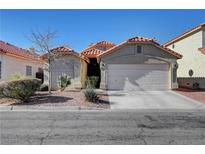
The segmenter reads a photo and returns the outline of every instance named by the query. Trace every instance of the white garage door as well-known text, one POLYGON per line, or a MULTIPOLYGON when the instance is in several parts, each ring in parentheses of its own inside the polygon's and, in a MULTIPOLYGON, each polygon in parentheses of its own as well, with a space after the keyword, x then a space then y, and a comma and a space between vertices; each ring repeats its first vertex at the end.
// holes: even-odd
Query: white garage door
POLYGON ((108 66, 107 78, 108 88, 110 90, 167 90, 170 88, 169 79, 169 65, 167 64, 156 64, 152 65, 148 64, 111 64, 109 65, 108 66))

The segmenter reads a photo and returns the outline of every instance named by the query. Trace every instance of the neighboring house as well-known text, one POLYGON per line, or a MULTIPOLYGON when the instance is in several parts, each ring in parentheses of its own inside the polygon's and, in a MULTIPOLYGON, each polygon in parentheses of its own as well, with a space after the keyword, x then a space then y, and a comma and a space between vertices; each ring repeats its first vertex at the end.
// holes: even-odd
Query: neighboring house
POLYGON ((178 60, 179 67, 177 72, 178 76, 179 85, 182 87, 186 87, 193 88, 193 86, 199 84, 199 88, 201 88, 205 89, 205 39, 205 23, 202 24, 193 28, 192 29, 185 32, 173 39, 164 44, 164 46, 171 49, 175 51, 179 51, 183 56, 183 58, 178 60))
POLYGON ((37 54, 35 54, 33 50, 29 50, 23 49, 2 41, 0 41, 0 81, 7 80, 13 75, 17 74, 21 75, 28 76, 36 77, 36 73, 42 70, 43 63, 42 61, 37 54))
POLYGON ((176 75, 177 67, 177 59, 181 59, 182 55, 178 54, 178 53, 171 50, 160 45, 153 39, 146 38, 142 37, 135 37, 127 40, 118 45, 112 47, 104 52, 100 53, 97 57, 98 64, 100 62, 101 77, 100 88, 104 89, 113 90, 166 90, 173 89, 178 87, 177 80, 177 73, 176 75))
POLYGON ((102 53, 103 53, 107 50, 115 46, 116 45, 111 42, 107 41, 102 41, 98 42, 94 44, 89 45, 89 47, 80 52, 80 55, 88 58, 90 62, 88 65, 87 72, 87 74, 85 74, 89 77, 90 76, 94 76, 98 77, 99 80, 98 81, 97 86, 99 89, 100 83, 101 78, 100 80, 101 75, 100 66, 98 62, 97 61, 97 56, 102 53))
MULTIPOLYGON (((87 63, 89 63, 89 59, 88 59, 85 57, 81 56, 72 49, 68 47, 64 46, 62 46, 55 48, 51 49, 52 54, 51 69, 51 82, 52 82, 51 86, 52 90, 56 90, 59 88, 58 85, 58 79, 60 75, 65 74, 71 77, 71 85, 68 87, 75 88, 80 88, 84 87, 84 83, 87 73, 87 63)), ((45 54, 40 57, 44 60, 44 83, 47 84, 48 84, 49 75, 48 68, 48 63, 47 58, 48 60, 48 54, 45 54)))

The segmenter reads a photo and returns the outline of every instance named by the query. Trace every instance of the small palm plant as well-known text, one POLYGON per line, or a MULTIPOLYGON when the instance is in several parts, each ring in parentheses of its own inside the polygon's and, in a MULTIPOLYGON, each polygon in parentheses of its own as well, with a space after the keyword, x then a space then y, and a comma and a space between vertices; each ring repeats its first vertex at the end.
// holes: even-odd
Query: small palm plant
POLYGON ((58 79, 58 85, 61 91, 65 90, 66 87, 71 84, 71 80, 70 76, 66 75, 67 74, 63 74, 59 76, 58 79))
POLYGON ((94 103, 98 101, 99 99, 99 98, 97 94, 94 90, 95 89, 89 88, 85 90, 84 93, 85 99, 90 102, 94 102, 94 103))

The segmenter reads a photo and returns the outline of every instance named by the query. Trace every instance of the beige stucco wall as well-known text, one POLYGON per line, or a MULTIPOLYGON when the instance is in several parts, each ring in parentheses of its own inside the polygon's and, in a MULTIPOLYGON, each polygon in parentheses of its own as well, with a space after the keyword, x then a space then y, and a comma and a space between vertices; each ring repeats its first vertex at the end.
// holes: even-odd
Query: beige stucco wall
POLYGON ((175 57, 156 47, 150 44, 130 44, 118 49, 112 53, 104 56, 101 59, 101 87, 102 89, 106 89, 107 88, 106 77, 107 68, 107 64, 151 64, 164 63, 168 63, 170 67, 170 88, 172 88, 173 89, 178 87, 177 80, 174 81, 173 78, 173 71, 175 68, 176 63, 176 59, 175 57), (138 45, 142 45, 142 53, 140 54, 139 55, 136 51, 136 46, 138 45))
MULTIPOLYGON (((82 88, 80 73, 81 64, 80 59, 80 58, 70 55, 66 55, 62 56, 59 56, 54 58, 51 65, 52 68, 50 69, 52 70, 51 73, 52 78, 51 79, 52 83, 51 86, 52 90, 56 90, 59 89, 58 84, 58 77, 63 74, 65 74, 71 77, 71 85, 67 88, 82 88)), ((44 84, 48 84, 48 79, 49 75, 48 70, 48 64, 45 60, 44 67, 44 84)))
POLYGON ((143 62, 148 60, 148 58, 146 58, 146 54, 147 55, 155 57, 158 57, 165 58, 168 60, 175 60, 175 57, 169 54, 154 46, 150 44, 130 44, 125 46, 110 54, 104 56, 102 59, 104 62, 109 63, 115 64, 116 63, 132 64, 137 63, 143 63, 143 62), (136 47, 137 45, 141 45, 143 50, 141 54, 138 54, 136 51, 136 47), (134 54, 134 58, 133 56, 134 54))
POLYGON ((40 63, 36 61, 28 60, 21 59, 5 55, 0 55, 0 59, 2 63, 2 79, 0 81, 4 80, 8 80, 12 75, 17 74, 24 75, 25 77, 26 73, 26 66, 32 66, 32 77, 35 77, 36 73, 37 71, 38 73, 38 68, 42 68, 43 67, 43 63, 40 63))
POLYGON ((189 75, 188 73, 191 68, 194 72, 193 77, 205 77, 205 56, 197 49, 205 46, 205 37, 204 35, 205 33, 201 30, 175 43, 174 42, 174 46, 176 47, 172 48, 172 44, 167 47, 183 55, 183 58, 177 61, 179 65, 178 72, 178 77, 189 77, 189 75), (202 39, 202 38, 204 38, 203 42, 202 39))
POLYGON ((2 64, 1 69, 1 77, 0 81, 1 81, 5 79, 5 72, 4 74, 5 70, 5 66, 4 62, 5 64, 4 59, 5 59, 3 55, 1 54, 0 55, 0 56, 1 66, 2 64))
POLYGON ((81 82, 82 88, 85 88, 85 83, 87 76, 87 69, 88 65, 87 62, 85 62, 82 58, 81 61, 81 65, 80 72, 81 82))

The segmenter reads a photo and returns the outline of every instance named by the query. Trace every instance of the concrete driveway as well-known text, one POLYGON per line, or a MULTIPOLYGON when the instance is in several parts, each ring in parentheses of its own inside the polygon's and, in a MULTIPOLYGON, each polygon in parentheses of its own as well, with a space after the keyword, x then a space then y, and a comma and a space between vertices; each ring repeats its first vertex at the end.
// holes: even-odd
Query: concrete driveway
POLYGON ((179 94, 173 91, 108 91, 109 99, 111 107, 111 109, 183 109, 187 110, 186 109, 190 110, 195 109, 205 110, 205 104, 202 103, 191 99, 185 96, 179 94))

